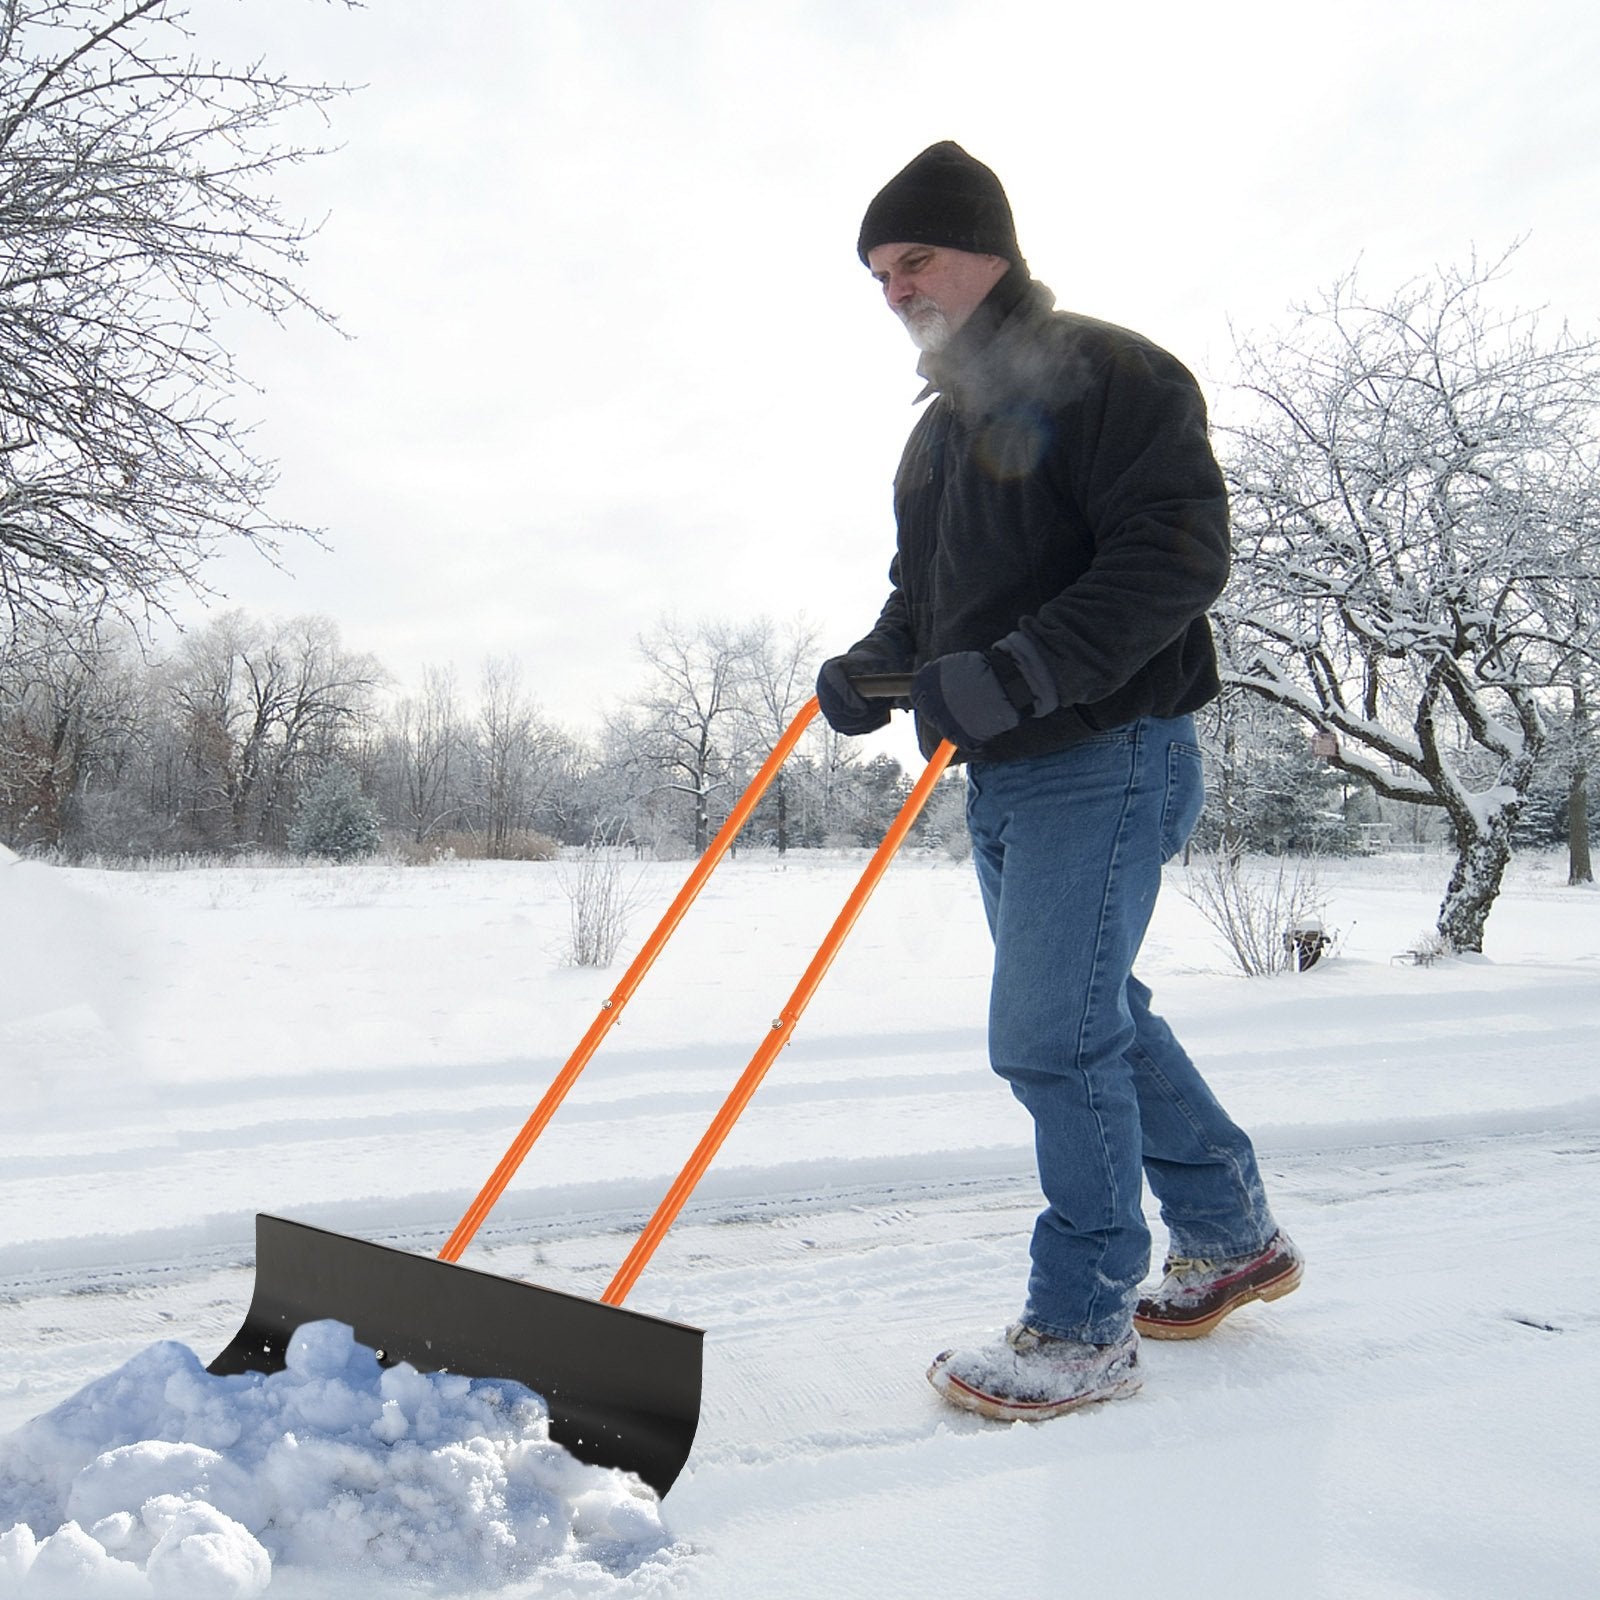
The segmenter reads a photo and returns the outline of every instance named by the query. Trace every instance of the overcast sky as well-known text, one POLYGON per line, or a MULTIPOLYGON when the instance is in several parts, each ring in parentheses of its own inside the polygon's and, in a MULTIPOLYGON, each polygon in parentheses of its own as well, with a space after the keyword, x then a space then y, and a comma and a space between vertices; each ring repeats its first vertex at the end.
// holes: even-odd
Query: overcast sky
POLYGON ((1189 362, 1224 415, 1232 328, 1261 331, 1357 263, 1373 291, 1524 239, 1503 297, 1594 330, 1600 202, 1600 9, 1589 0, 1375 0, 1312 8, 1263 3, 1088 5, 1045 0, 371 0, 362 11, 314 0, 195 0, 199 41, 287 72, 364 86, 331 109, 332 154, 297 169, 284 185, 291 211, 325 219, 303 281, 349 339, 301 319, 240 334, 260 449, 281 464, 276 513, 326 530, 330 549, 289 546, 286 576, 245 552, 212 568, 228 602, 265 614, 326 613, 410 685, 426 665, 451 665, 469 689, 487 653, 513 654, 549 715, 589 727, 642 681, 635 640, 659 618, 807 617, 840 650, 874 620, 892 547, 889 481, 913 413, 915 353, 853 253, 861 212, 878 187, 929 142, 953 137, 1002 176, 1031 268, 1066 306, 1138 328, 1189 362))

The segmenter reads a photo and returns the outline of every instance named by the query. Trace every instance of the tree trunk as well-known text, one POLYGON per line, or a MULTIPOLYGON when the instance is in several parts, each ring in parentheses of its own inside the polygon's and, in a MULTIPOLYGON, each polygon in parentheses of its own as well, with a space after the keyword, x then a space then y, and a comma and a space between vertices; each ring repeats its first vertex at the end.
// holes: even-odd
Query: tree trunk
POLYGON ((703 727, 696 752, 694 779, 694 854, 697 859, 705 853, 711 838, 710 811, 713 782, 711 771, 714 753, 710 740, 708 727, 703 727))
POLYGON ((1233 708, 1229 706, 1223 728, 1222 756, 1219 777, 1219 797, 1222 820, 1221 845, 1227 860, 1236 867, 1242 858, 1245 829, 1242 819, 1246 812, 1246 805, 1238 790, 1238 740, 1237 723, 1233 708))
POLYGON ((1586 764, 1581 757, 1575 764, 1572 774, 1568 808, 1569 885, 1575 886, 1594 882, 1589 836, 1587 791, 1588 775, 1586 764))
POLYGON ((1587 744, 1589 733, 1589 709, 1582 682, 1576 676, 1573 685, 1573 718, 1574 756, 1570 778, 1568 813, 1569 886, 1594 883, 1588 824, 1588 777, 1587 744))
POLYGON ((1511 855, 1510 838, 1512 814, 1502 809, 1485 828, 1473 825, 1470 834, 1462 821, 1456 823, 1457 857, 1437 921, 1437 930, 1453 951, 1482 953, 1485 924, 1497 896, 1511 855))

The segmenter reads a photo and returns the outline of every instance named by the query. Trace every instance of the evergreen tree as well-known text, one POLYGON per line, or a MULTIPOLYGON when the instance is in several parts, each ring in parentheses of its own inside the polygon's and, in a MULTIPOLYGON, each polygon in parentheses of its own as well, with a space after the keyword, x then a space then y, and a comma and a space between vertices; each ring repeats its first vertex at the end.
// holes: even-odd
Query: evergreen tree
POLYGON ((343 862, 373 855, 382 844, 376 803, 363 795, 353 774, 343 767, 328 767, 308 786, 301 798, 287 840, 295 854, 320 856, 343 862))
POLYGON ((1296 720, 1280 709, 1230 689, 1198 719, 1197 726, 1207 759, 1208 798, 1194 841, 1199 848, 1271 854, 1349 854, 1361 849, 1361 832, 1345 777, 1310 742, 1296 720))

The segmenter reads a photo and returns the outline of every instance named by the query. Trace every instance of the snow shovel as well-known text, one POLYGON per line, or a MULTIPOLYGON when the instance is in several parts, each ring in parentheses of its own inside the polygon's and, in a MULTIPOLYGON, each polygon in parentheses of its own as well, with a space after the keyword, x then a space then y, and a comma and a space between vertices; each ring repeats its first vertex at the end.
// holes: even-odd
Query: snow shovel
MULTIPOLYGON (((386 1363, 518 1381, 546 1398, 552 1439, 589 1464, 628 1469, 665 1496, 686 1463, 699 1421, 704 1334, 697 1328, 622 1309, 623 1301, 779 1053, 955 751, 941 744, 912 790, 792 994, 671 1188, 598 1301, 460 1266, 460 1256, 589 1061, 819 709, 814 697, 801 709, 443 1248, 435 1259, 264 1214, 256 1218, 256 1288, 241 1328, 208 1368, 213 1374, 272 1373, 285 1367, 288 1341, 300 1324, 325 1318, 343 1322, 386 1363)), ((879 674, 855 684, 868 697, 905 700, 909 677, 879 674)))

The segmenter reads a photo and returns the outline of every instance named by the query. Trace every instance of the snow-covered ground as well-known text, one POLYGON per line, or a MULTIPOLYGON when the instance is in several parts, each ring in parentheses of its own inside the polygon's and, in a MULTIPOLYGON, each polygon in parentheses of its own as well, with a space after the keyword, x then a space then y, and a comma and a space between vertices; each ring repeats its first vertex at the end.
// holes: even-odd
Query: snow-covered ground
MULTIPOLYGON (((1262 1154, 1277 1212, 1310 1258, 1305 1288, 1192 1344, 1147 1345, 1141 1395, 1044 1425, 991 1425, 945 1410, 922 1379, 928 1357, 952 1341, 990 1334, 1018 1310, 1035 1193, 1025 1118, 983 1061, 986 937, 968 867, 923 853, 899 859, 770 1077, 627 1304, 707 1329, 704 1416, 687 1471, 661 1504, 541 1444, 529 1409, 495 1385, 379 1374, 329 1328, 310 1331, 290 1371, 266 1383, 204 1375, 248 1304, 253 1214, 261 1209, 433 1253, 621 975, 567 967, 562 869, 540 864, 97 872, 0 861, 0 1594, 391 1595, 409 1583, 454 1596, 911 1597, 1174 1592, 1233 1600, 1483 1600, 1596 1593, 1600 1414, 1600 894, 1567 888, 1557 859, 1520 860, 1490 923, 1488 957, 1420 967, 1394 959, 1429 929, 1447 864, 1405 855, 1318 867, 1339 952, 1305 975, 1240 979, 1173 875, 1141 971, 1262 1154)), ((783 1003, 862 863, 751 855, 723 867, 465 1258, 466 1263, 595 1297, 783 1003)), ((644 867, 629 945, 642 939, 686 869, 644 867)))

